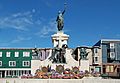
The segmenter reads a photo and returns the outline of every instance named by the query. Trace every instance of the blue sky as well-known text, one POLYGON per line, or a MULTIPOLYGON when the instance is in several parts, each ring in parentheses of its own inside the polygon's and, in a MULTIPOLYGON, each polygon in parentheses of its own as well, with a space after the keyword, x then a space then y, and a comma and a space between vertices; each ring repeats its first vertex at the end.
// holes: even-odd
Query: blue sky
POLYGON ((48 47, 52 47, 51 36, 51 35, 55 33, 57 29, 56 26, 56 21, 55 21, 59 10, 63 10, 65 1, 67 2, 67 9, 64 15, 65 24, 64 27, 64 32, 69 35, 70 35, 70 37, 68 45, 70 48, 74 48, 77 46, 84 46, 82 45, 88 46, 86 45, 91 46, 95 44, 96 42, 102 38, 116 39, 120 39, 120 0, 4 0, 0 0, 0 47, 3 48, 8 47, 12 48, 15 47, 19 48, 24 47, 32 47, 36 46, 41 48, 48 47))

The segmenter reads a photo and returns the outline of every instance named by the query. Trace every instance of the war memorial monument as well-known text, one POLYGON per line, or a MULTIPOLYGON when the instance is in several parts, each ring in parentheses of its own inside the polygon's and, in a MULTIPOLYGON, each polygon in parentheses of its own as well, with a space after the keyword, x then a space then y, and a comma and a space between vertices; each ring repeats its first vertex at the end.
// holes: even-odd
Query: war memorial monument
POLYGON ((120 40, 107 40, 103 39, 99 41, 93 46, 89 47, 90 46, 77 46, 77 47, 73 49, 69 47, 68 43, 70 36, 64 33, 64 14, 67 13, 66 10, 66 3, 63 11, 59 11, 56 20, 57 25, 57 30, 51 37, 53 48, 31 48, 25 49, 27 48, 9 49, 0 49, 0 56, 4 56, 10 55, 10 51, 14 55, 19 55, 17 60, 16 59, 15 57, 3 58, 0 57, 0 63, 6 61, 6 66, 8 61, 9 62, 11 63, 10 67, 2 66, 0 68, 0 83, 49 83, 75 83, 73 82, 80 83, 98 83, 96 82, 103 83, 120 83, 120 80, 111 79, 112 77, 116 78, 120 78, 120 57, 119 59, 120 53, 119 55, 120 47, 120 40), (16 66, 16 64, 21 65, 22 63, 22 66, 16 66), (12 61, 8 60, 12 58, 12 61), (16 63, 18 59, 19 63, 16 63), (4 54, 5 51, 7 55, 4 54), (22 56, 24 57, 20 57, 20 56, 22 56), (106 61, 106 62, 103 61, 107 60, 106 61), (103 54, 105 53, 106 55, 103 54))
MULTIPOLYGON (((63 11, 59 11, 58 14, 56 21, 57 23, 57 32, 51 36, 52 41, 53 45, 53 48, 51 50, 49 55, 51 55, 47 57, 46 60, 42 61, 38 60, 32 60, 33 65, 31 64, 33 69, 35 70, 31 73, 34 74, 35 74, 36 69, 40 67, 39 66, 42 65, 40 66, 45 67, 50 66, 51 69, 55 69, 57 68, 59 73, 60 70, 62 74, 62 70, 63 72, 65 68, 79 67, 79 62, 74 60, 72 56, 72 50, 68 48, 68 45, 69 35, 65 34, 63 29, 64 27, 64 18, 63 16, 66 10, 66 6, 65 9, 63 11), (38 64, 36 64, 36 65, 33 63, 39 63, 38 64), (37 65, 39 64, 41 64, 39 65, 37 65)), ((38 54, 37 57, 39 54, 39 49, 36 54, 38 54)))

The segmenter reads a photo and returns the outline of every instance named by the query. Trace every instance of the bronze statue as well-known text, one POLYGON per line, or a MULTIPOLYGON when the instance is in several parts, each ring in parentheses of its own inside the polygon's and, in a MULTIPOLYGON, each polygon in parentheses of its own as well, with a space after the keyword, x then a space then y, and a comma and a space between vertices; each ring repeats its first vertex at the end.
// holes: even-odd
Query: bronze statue
MULTIPOLYGON (((56 21, 57 21, 57 25, 58 31, 61 31, 63 29, 64 25, 64 20, 63 16, 65 12, 66 8, 66 5, 65 7, 63 12, 59 11, 58 14, 56 21)), ((67 4, 63 4, 65 5, 67 4)))
POLYGON ((62 48, 59 48, 58 45, 57 46, 53 48, 51 57, 48 59, 53 61, 51 62, 54 63, 66 63, 66 60, 64 54, 65 56, 67 46, 65 45, 62 46, 62 48))
POLYGON ((80 59, 86 60, 88 55, 90 52, 88 52, 87 53, 86 48, 80 48, 80 59))

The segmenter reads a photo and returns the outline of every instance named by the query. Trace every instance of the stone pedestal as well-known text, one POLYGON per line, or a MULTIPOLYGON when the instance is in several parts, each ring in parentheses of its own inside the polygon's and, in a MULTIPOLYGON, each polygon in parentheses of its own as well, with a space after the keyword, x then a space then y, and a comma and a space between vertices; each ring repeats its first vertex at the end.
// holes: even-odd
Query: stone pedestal
POLYGON ((85 70, 89 71, 89 60, 80 60, 80 69, 81 71, 85 71, 85 70))
POLYGON ((53 47, 56 47, 58 45, 59 48, 62 48, 62 45, 66 44, 66 46, 69 38, 69 35, 66 34, 65 35, 63 31, 59 31, 55 34, 54 34, 51 36, 52 38, 53 47))
POLYGON ((51 66, 51 69, 56 69, 56 65, 64 65, 65 70, 67 68, 73 69, 71 68, 73 67, 79 67, 79 65, 78 61, 77 61, 74 59, 73 58, 71 54, 72 54, 71 50, 73 49, 66 49, 66 54, 65 55, 66 59, 66 63, 52 63, 49 59, 50 55, 51 56, 52 51, 51 49, 48 57, 46 57, 48 58, 42 61, 38 60, 31 60, 31 74, 34 75, 35 75, 35 73, 37 69, 42 69, 40 68, 45 66, 46 68, 48 65, 51 66))

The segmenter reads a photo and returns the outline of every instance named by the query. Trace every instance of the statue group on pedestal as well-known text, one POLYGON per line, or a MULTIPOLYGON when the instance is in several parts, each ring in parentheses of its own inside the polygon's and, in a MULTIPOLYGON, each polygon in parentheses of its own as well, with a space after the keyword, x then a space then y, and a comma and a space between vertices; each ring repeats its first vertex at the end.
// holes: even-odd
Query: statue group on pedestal
MULTIPOLYGON (((66 51, 66 45, 63 45, 61 49, 59 46, 59 42, 57 46, 53 48, 52 55, 49 59, 52 60, 53 63, 66 63, 65 55, 66 51)), ((65 7, 65 8, 63 12, 59 11, 58 15, 56 20, 57 24, 58 31, 62 31, 62 30, 64 26, 64 20, 63 16, 65 12, 66 6, 65 7)), ((65 3, 64 5, 66 5, 65 3)))
POLYGON ((66 63, 66 60, 65 55, 67 46, 65 45, 62 46, 62 48, 59 48, 58 45, 57 46, 53 48, 52 55, 49 59, 50 60, 52 60, 52 63, 66 63))
MULTIPOLYGON (((52 54, 50 58, 49 59, 50 61, 51 59, 53 63, 66 63, 66 59, 65 56, 67 45, 63 45, 61 49, 59 46, 59 43, 57 46, 52 49, 52 54)), ((65 8, 66 9, 65 7, 64 11, 61 12, 60 10, 59 12, 56 20, 57 24, 58 31, 62 31, 64 26, 64 20, 63 16, 65 12, 65 8)), ((36 48, 32 51, 35 51, 31 54, 34 56, 32 57, 36 59, 40 56, 41 58, 40 54, 42 53, 36 48)), ((66 5, 66 4, 65 3, 65 5, 66 5)))

